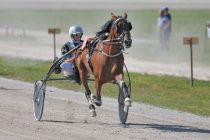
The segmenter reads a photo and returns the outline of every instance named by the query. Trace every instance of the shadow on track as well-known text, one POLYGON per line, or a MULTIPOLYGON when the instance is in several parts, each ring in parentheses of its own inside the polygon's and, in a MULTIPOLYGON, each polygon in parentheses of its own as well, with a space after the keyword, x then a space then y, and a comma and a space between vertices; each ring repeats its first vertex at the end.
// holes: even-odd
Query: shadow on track
POLYGON ((45 122, 56 123, 65 123, 70 124, 77 123, 81 123, 79 122, 68 121, 64 121, 52 120, 41 120, 41 122, 45 122))
POLYGON ((190 132, 201 133, 205 133, 210 134, 210 130, 206 129, 203 129, 189 126, 175 125, 168 125, 152 124, 146 124, 132 123, 128 123, 123 126, 126 128, 134 128, 132 127, 136 128, 140 127, 157 129, 163 131, 180 132, 190 132))
POLYGON ((122 126, 122 124, 112 124, 104 122, 91 121, 84 119, 86 120, 76 121, 70 121, 56 120, 41 120, 41 122, 53 123, 57 123, 72 124, 88 124, 93 125, 91 124, 103 126, 113 127, 123 127, 124 129, 124 125, 122 126))

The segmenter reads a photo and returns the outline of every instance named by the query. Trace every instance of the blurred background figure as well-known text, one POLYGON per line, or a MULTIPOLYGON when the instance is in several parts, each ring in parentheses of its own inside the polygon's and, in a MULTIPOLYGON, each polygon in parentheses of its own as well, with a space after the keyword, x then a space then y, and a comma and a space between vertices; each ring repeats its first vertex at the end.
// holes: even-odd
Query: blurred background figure
POLYGON ((172 18, 169 12, 169 8, 165 6, 161 8, 160 14, 158 18, 157 24, 159 35, 161 49, 162 48, 165 50, 169 50, 170 44, 171 28, 171 24, 172 18))

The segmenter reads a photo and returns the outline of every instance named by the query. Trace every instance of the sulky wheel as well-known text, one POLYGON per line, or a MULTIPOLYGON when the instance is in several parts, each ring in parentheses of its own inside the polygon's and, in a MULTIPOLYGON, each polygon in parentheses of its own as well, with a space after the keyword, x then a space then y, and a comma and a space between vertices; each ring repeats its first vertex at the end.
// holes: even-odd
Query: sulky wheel
POLYGON ((126 84, 122 84, 124 85, 121 87, 120 86, 118 100, 118 104, 119 118, 121 123, 124 124, 125 124, 125 123, 127 119, 129 108, 129 106, 126 106, 124 102, 127 94, 128 94, 128 90, 126 84))
POLYGON ((42 81, 36 81, 35 84, 34 89, 33 102, 34 112, 34 116, 37 121, 40 121, 43 113, 44 105, 45 94, 46 86, 44 83, 42 86, 42 81))

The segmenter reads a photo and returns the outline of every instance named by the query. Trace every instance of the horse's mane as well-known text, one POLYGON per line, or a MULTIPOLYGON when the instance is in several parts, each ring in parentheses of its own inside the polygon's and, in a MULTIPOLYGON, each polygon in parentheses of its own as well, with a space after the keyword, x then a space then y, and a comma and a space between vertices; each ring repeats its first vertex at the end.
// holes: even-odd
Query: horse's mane
POLYGON ((96 36, 99 36, 105 33, 109 32, 112 24, 112 20, 108 20, 101 28, 101 30, 96 33, 96 36))
MULTIPOLYGON (((99 36, 106 33, 110 31, 112 23, 114 22, 110 19, 111 20, 109 20, 102 26, 100 31, 96 32, 96 36, 99 36)), ((132 26, 131 22, 128 22, 129 26, 129 30, 133 29, 132 28, 132 26)), ((116 17, 119 18, 123 18, 120 16, 116 17)))

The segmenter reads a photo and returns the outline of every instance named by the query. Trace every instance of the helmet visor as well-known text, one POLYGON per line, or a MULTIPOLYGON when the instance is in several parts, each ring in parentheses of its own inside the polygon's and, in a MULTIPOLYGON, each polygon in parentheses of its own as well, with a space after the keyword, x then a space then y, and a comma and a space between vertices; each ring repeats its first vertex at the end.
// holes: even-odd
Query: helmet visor
POLYGON ((82 33, 77 32, 79 33, 74 33, 71 35, 76 36, 82 36, 82 33))

